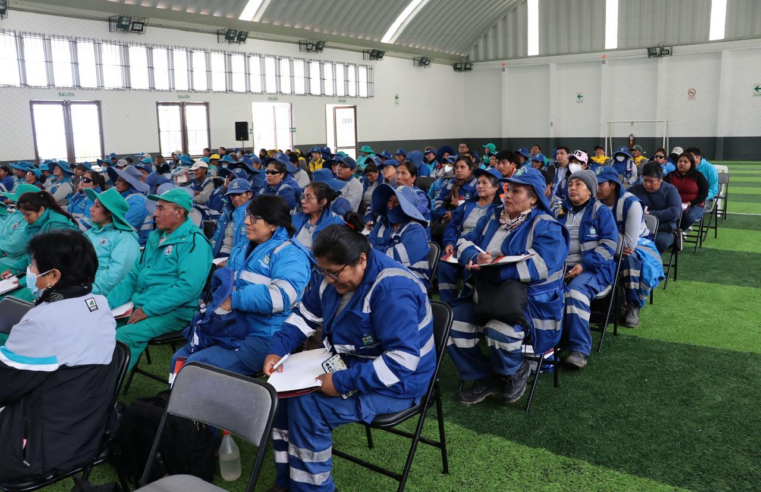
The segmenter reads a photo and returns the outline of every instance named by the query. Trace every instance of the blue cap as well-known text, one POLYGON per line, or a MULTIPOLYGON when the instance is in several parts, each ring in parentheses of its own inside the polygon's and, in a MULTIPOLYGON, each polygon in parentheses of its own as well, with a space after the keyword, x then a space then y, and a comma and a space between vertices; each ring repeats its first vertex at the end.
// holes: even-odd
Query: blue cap
POLYGON ((236 161, 226 154, 221 160, 220 158, 220 162, 226 162, 224 163, 235 164, 236 162, 236 161))
POLYGON ((619 178, 618 172, 613 167, 609 166, 600 166, 594 171, 597 178, 598 184, 606 182, 614 182, 619 185, 619 189, 623 189, 622 184, 619 178))
POLYGON ((140 160, 140 163, 149 165, 149 166, 153 164, 153 160, 149 157, 145 157, 140 160))
POLYGON ((261 159, 257 156, 250 155, 248 156, 244 156, 239 162, 245 163, 247 165, 252 166, 254 163, 261 164, 261 159))
POLYGON ((111 162, 109 161, 104 160, 100 159, 97 159, 97 164, 101 166, 102 167, 107 167, 111 165, 111 162))
POLYGON ((616 150, 613 155, 614 156, 617 154, 622 154, 626 156, 631 159, 632 157, 629 152, 629 149, 625 146, 621 146, 616 149, 616 150))
POLYGON ((473 170, 472 174, 477 177, 488 174, 493 176, 499 180, 503 179, 502 174, 495 168, 488 168, 486 169, 478 168, 473 170))
POLYGON ((385 150, 380 153, 375 155, 387 159, 391 159, 392 157, 392 155, 387 151, 385 150))
POLYGON ((239 194, 252 191, 249 183, 247 179, 238 178, 231 181, 228 187, 228 191, 224 195, 239 194))
POLYGON ((503 182, 517 183, 518 184, 532 186, 542 208, 551 215, 553 215, 547 198, 545 195, 547 185, 544 175, 538 170, 531 167, 524 167, 516 170, 510 178, 503 178, 499 180, 503 182))
POLYGON ((444 153, 449 153, 451 157, 457 154, 451 146, 443 146, 438 149, 438 150, 436 154, 436 161, 441 162, 442 162, 443 157, 444 153))
POLYGON ((350 169, 354 169, 358 166, 357 165, 356 161, 351 157, 350 156, 346 156, 339 160, 338 162, 345 167, 346 167, 350 169))
POLYGON ((210 164, 210 159, 207 157, 203 157, 199 160, 207 164, 210 164))
POLYGON ((331 189, 335 191, 339 191, 346 186, 346 182, 337 179, 333 177, 332 170, 324 168, 319 170, 318 170, 313 173, 313 181, 326 183, 331 189))
POLYGON ((313 147, 308 151, 311 153, 318 152, 316 153, 321 153, 323 152, 322 148, 318 147, 313 147))
POLYGON ((395 155, 402 155, 406 156, 407 154, 405 150, 401 148, 400 148, 396 150, 395 155))
POLYGON ((409 153, 405 158, 410 161, 414 164, 417 169, 420 169, 424 164, 424 156, 423 152, 418 150, 414 150, 409 153))
POLYGON ((192 158, 188 155, 186 154, 182 154, 184 155, 180 156, 179 161, 184 165, 186 165, 191 166, 194 162, 192 158))
POLYGON ((136 168, 142 170, 143 170, 150 174, 151 173, 153 172, 151 165, 147 164, 142 164, 142 160, 140 164, 135 165, 136 168))
POLYGON ((150 173, 145 179, 144 183, 149 186, 150 189, 153 190, 162 185, 168 183, 173 183, 170 179, 156 173, 150 173))
POLYGON ((515 153, 521 155, 527 159, 530 159, 531 157, 528 149, 526 148, 519 148, 515 153))
POLYGON ((430 153, 437 154, 437 150, 434 148, 432 148, 423 152, 426 154, 430 153))
POLYGON ((427 226, 428 222, 416 207, 417 200, 416 193, 412 188, 405 186, 400 186, 396 188, 384 183, 378 186, 372 195, 372 210, 378 212, 381 216, 386 216, 388 211, 388 200, 391 195, 396 195, 403 212, 406 216, 427 226))
POLYGON ((43 162, 39 167, 39 170, 42 171, 46 171, 50 172, 50 170, 49 166, 47 162, 43 162))
POLYGON ((531 156, 531 160, 534 161, 542 162, 543 163, 545 162, 545 158, 543 154, 539 153, 538 153, 531 156))
POLYGON ((108 156, 109 159, 112 159, 117 158, 117 154, 116 154, 112 152, 108 156))

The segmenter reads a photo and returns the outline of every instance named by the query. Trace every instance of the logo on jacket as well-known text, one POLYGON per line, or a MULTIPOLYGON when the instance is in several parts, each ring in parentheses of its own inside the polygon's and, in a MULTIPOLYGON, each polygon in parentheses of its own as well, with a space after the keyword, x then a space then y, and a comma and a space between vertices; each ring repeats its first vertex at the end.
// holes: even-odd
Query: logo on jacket
POLYGON ((165 248, 164 253, 165 256, 169 256, 172 253, 173 249, 173 245, 170 245, 165 248))
POLYGON ((99 240, 99 244, 102 246, 104 246, 108 243, 108 239, 106 238, 102 238, 99 240))
POLYGON ((593 225, 591 228, 590 226, 589 235, 591 237, 597 237, 597 232, 595 227, 593 225))
POLYGON ((526 172, 525 168, 521 168, 517 170, 516 170, 512 177, 517 177, 521 176, 526 173, 526 172))
POLYGON ((96 302, 94 298, 89 298, 85 300, 85 302, 90 312, 93 312, 98 310, 99 309, 96 302))
POLYGON ((362 338, 362 342, 364 346, 369 346, 375 344, 375 341, 372 335, 368 334, 365 334, 362 338))
POLYGON ((264 257, 263 262, 263 264, 266 266, 268 266, 270 262, 270 255, 268 254, 264 257))

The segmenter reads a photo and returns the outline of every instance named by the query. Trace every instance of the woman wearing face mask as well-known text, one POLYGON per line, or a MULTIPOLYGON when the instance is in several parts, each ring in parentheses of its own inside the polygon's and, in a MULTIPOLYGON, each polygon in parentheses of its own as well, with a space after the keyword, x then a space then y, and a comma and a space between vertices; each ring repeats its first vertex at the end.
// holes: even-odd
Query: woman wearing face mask
MULTIPOLYGON (((491 213, 494 208, 502 206, 500 178, 502 179, 501 173, 495 169, 484 170, 476 169, 473 174, 477 177, 477 195, 466 201, 453 212, 453 218, 447 225, 442 242, 444 249, 442 255, 455 253, 457 243, 460 237, 467 234, 475 228, 481 218, 491 213)), ((463 270, 459 265, 443 262, 439 262, 438 275, 440 298, 442 302, 450 302, 456 298, 458 282, 462 276, 463 270)))
POLYGON ((296 194, 294 188, 285 183, 287 172, 286 164, 277 160, 273 160, 268 163, 265 173, 266 177, 266 185, 262 187, 259 193, 261 195, 275 195, 279 196, 285 200, 292 214, 295 213, 298 205, 296 194))
POLYGON ((54 177, 50 182, 49 192, 60 206, 66 206, 71 196, 75 191, 72 181, 73 173, 70 168, 69 163, 62 161, 50 161, 49 166, 54 177))
POLYGON ((315 181, 306 187, 301 198, 301 211, 293 217, 293 224, 296 231, 295 236, 296 240, 307 249, 311 250, 314 241, 319 233, 327 227, 334 224, 343 224, 344 220, 331 210, 331 203, 338 195, 325 183, 315 181))
POLYGON ((35 305, 12 330, 0 353, 0 411, 0 475, 4 484, 38 479, 69 468, 90 458, 97 452, 117 379, 118 368, 113 356, 116 345, 114 319, 105 298, 92 292, 92 285, 97 267, 97 258, 89 241, 77 230, 57 230, 35 236, 29 243, 31 259, 25 280, 30 289, 37 293, 35 305))
POLYGON ((91 189, 97 193, 101 192, 105 187, 105 178, 100 174, 93 171, 88 171, 79 179, 78 190, 71 198, 68 205, 68 211, 78 223, 80 229, 84 232, 92 227, 90 215, 90 209, 93 204, 86 193, 86 189, 91 189))
POLYGON ((469 156, 459 156, 454 163, 454 179, 442 187, 440 192, 433 204, 433 211, 432 216, 434 220, 439 220, 447 224, 452 218, 452 211, 456 209, 462 201, 465 201, 477 195, 476 190, 477 180, 473 174, 473 170, 477 168, 477 163, 469 156))
POLYGON ((610 161, 610 166, 614 168, 618 174, 624 178, 623 181, 626 184, 634 184, 637 180, 637 167, 627 147, 623 146, 617 148, 610 161))
POLYGON ((242 374, 248 374, 261 371, 268 347, 306 288, 312 268, 309 252, 293 238, 295 231, 291 221, 290 209, 282 198, 271 195, 260 195, 250 200, 245 221, 247 240, 233 249, 226 267, 216 270, 212 284, 212 298, 205 312, 197 314, 191 322, 188 337, 190 343, 175 353, 171 367, 175 371, 178 358, 186 358, 188 362, 200 362, 242 374))
POLYGON ((378 212, 379 218, 369 236, 373 248, 397 260, 411 271, 428 287, 430 283, 430 271, 428 263, 429 246, 426 231, 429 222, 424 218, 415 205, 416 196, 413 190, 405 185, 393 188, 385 184, 380 186, 373 195, 373 210, 378 212))
POLYGON ((709 184, 703 174, 697 171, 695 159, 691 153, 682 153, 678 158, 675 172, 671 173, 663 179, 677 188, 682 201, 682 215, 680 228, 685 231, 689 229, 695 222, 699 221, 704 212, 705 201, 709 191, 709 184))
POLYGON ((348 369, 319 377, 321 384, 320 391, 280 401, 273 430, 273 444, 277 473, 276 484, 269 490, 334 491, 336 486, 330 474, 331 464, 332 430, 340 425, 355 422, 371 422, 375 416, 408 409, 423 396, 430 383, 435 364, 431 308, 424 288, 410 273, 391 258, 373 249, 361 233, 362 223, 359 214, 349 213, 347 225, 331 225, 317 237, 313 249, 320 281, 319 288, 311 288, 274 338, 265 362, 264 373, 270 376, 275 365, 281 358, 297 349, 318 327, 323 326, 322 336, 331 353, 339 353, 348 369))
MULTIPOLYGON (((27 225, 25 232, 24 239, 27 244, 36 235, 56 229, 78 229, 76 222, 70 214, 61 208, 50 193, 43 191, 38 191, 33 193, 25 193, 19 197, 16 205, 23 215, 27 225)), ((31 262, 31 257, 27 253, 14 261, 3 262, 6 268, 0 276, 4 278, 13 275, 17 275, 24 272, 31 262)))

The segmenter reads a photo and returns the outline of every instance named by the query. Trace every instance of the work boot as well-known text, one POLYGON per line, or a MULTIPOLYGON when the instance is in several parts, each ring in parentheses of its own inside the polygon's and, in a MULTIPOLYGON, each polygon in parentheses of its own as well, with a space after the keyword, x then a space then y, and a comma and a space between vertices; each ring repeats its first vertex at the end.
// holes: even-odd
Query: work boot
POLYGON ((630 306, 628 311, 626 312, 624 322, 624 326, 631 328, 636 328, 639 324, 639 309, 634 306, 630 306))
POLYGON ((630 307, 629 305, 623 305, 621 308, 620 317, 619 319, 622 324, 624 324, 629 311, 630 307))
POLYGON ((481 402, 489 396, 499 392, 502 384, 500 379, 493 375, 488 377, 474 381, 473 385, 467 390, 460 389, 458 392, 458 400, 462 403, 468 405, 476 404, 481 402))
POLYGON ((527 386, 527 382, 530 371, 530 364, 525 360, 523 360, 521 365, 514 374, 506 377, 504 385, 502 389, 502 396, 505 403, 513 403, 519 400, 525 392, 527 386))
POLYGON ((287 492, 290 490, 286 487, 281 487, 276 484, 274 484, 265 492, 287 492))
POLYGON ((587 364, 588 360, 588 356, 582 353, 578 352, 571 352, 571 354, 566 358, 565 363, 573 368, 580 369, 584 368, 587 364))

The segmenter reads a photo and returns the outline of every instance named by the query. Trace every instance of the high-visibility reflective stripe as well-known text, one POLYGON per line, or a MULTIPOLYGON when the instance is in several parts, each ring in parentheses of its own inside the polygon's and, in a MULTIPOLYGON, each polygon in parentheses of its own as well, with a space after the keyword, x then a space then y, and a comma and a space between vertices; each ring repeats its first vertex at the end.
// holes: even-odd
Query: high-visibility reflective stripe
POLYGON ((344 344, 335 344, 334 347, 337 353, 353 353, 357 350, 356 349, 354 345, 344 344))
POLYGON ((459 338, 450 336, 447 342, 447 345, 453 345, 459 348, 472 348, 478 345, 480 338, 471 338, 467 339, 463 338, 459 338))
POLYGON ((623 270, 621 273, 624 277, 633 276, 639 277, 641 274, 641 270, 627 269, 629 270, 623 270))
POLYGON ((429 268, 429 264, 427 260, 422 260, 410 265, 411 270, 412 269, 427 269, 429 268))
POLYGON ((239 278, 253 284, 262 285, 268 285, 272 282, 270 278, 260 274, 255 273, 250 271, 245 270, 240 273, 239 278))
POLYGON ((477 325, 463 322, 455 320, 452 325, 452 331, 455 331, 463 333, 477 333, 478 329, 477 325))
POLYGON ((427 295, 427 292, 424 286, 416 275, 405 269, 397 268, 389 268, 381 271, 373 285, 364 299, 362 312, 367 313, 371 312, 370 301, 375 288, 382 280, 388 277, 394 277, 399 276, 414 280, 421 292, 427 295))
POLYGON ((432 335, 420 350, 420 356, 421 358, 428 354, 433 349, 435 345, 435 341, 433 336, 432 335))
POLYGON ((520 280, 523 282, 530 282, 531 278, 527 263, 527 259, 516 263, 516 267, 519 275, 520 280))
POLYGON ((432 311, 430 303, 428 303, 430 302, 426 303, 426 314, 424 318, 418 325, 419 330, 421 330, 427 326, 432 320, 432 311))
POLYGON ((508 352, 513 352, 520 351, 522 346, 523 341, 511 342, 504 342, 500 341, 487 337, 487 345, 490 347, 494 347, 500 350, 508 352))
POLYGON ((316 331, 307 324, 306 320, 296 313, 292 313, 285 322, 295 326, 308 338, 316 331))
POLYGON ((518 331, 512 326, 508 324, 495 320, 490 320, 487 325, 487 327, 505 336, 512 338, 518 338, 522 339, 524 337, 524 333, 522 331, 518 331))
POLYGON ((542 257, 532 248, 528 248, 528 253, 535 255, 527 261, 533 261, 538 274, 539 279, 542 280, 548 276, 548 269, 546 264, 542 257))
POLYGON ((303 462, 316 463, 321 463, 326 461, 332 457, 332 446, 325 450, 317 452, 295 446, 293 443, 289 443, 288 452, 289 455, 299 459, 303 462))
POLYGON ((289 439, 289 432, 290 431, 281 429, 273 428, 272 433, 272 439, 275 440, 282 440, 287 442, 289 439))
POLYGON ((559 331, 562 327, 562 321, 551 320, 547 320, 532 318, 532 323, 534 328, 538 330, 547 331, 559 331))
POLYGON ((576 315, 585 321, 589 321, 590 317, 590 313, 582 309, 572 305, 566 305, 566 313, 576 315))
POLYGON ((282 279, 278 279, 273 281, 272 280, 272 285, 276 286, 282 289, 288 297, 290 302, 289 308, 294 306, 298 297, 298 294, 291 284, 287 281, 282 279))
POLYGON ((268 291, 270 295, 273 307, 272 311, 273 313, 282 312, 284 309, 284 300, 282 295, 278 287, 273 285, 268 286, 268 291))
POLYGON ((457 290, 458 286, 457 284, 443 283, 439 283, 439 290, 457 290))
POLYGON ((302 316, 307 320, 314 323, 322 323, 323 319, 317 316, 312 313, 305 307, 303 303, 300 304, 298 309, 302 316))
POLYGON ((400 243, 389 249, 395 249, 399 257, 400 261, 403 265, 408 266, 410 262, 408 254, 404 245, 400 243))
POLYGON ((275 462, 278 463, 283 464, 287 464, 288 462, 288 452, 286 451, 274 451, 275 458, 275 462))
POLYGON ((419 363, 420 358, 419 357, 409 353, 401 351, 389 351, 384 354, 392 360, 406 368, 411 371, 415 371, 419 363))
POLYGON ((323 280, 320 285, 319 290, 319 296, 321 300, 324 292, 324 291, 327 287, 329 285, 327 281, 323 277, 323 280))
POLYGON ((300 470, 294 467, 290 467, 290 479, 297 482, 303 483, 307 483, 313 485, 320 485, 329 479, 330 475, 330 471, 317 474, 311 474, 305 471, 300 470))
POLYGON ((572 289, 567 293, 566 294, 566 298, 570 297, 579 301, 588 306, 589 306, 590 302, 590 300, 583 294, 582 293, 572 289))
POLYGON ((598 241, 590 241, 582 243, 581 242, 580 249, 583 251, 587 251, 595 249, 598 245, 598 241))
POLYGON ((386 363, 383 357, 378 357, 373 361, 373 365, 376 373, 381 382, 387 386, 391 386, 399 382, 399 380, 389 368, 386 363))

